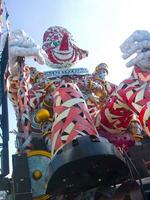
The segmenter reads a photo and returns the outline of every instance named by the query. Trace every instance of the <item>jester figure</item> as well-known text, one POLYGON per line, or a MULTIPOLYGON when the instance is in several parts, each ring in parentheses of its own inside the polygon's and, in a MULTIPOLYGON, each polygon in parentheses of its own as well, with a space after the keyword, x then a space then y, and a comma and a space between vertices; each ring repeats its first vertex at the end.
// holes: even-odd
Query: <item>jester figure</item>
POLYGON ((45 33, 43 39, 43 50, 30 38, 24 32, 19 30, 10 33, 9 42, 9 73, 7 73, 7 87, 10 98, 16 112, 17 126, 16 134, 17 152, 19 154, 25 153, 27 155, 31 179, 31 184, 33 195, 33 199, 53 199, 58 196, 67 199, 75 198, 82 192, 98 186, 102 187, 120 183, 128 177, 128 168, 120 152, 111 142, 117 146, 123 148, 134 144, 135 140, 141 138, 142 129, 147 135, 149 130, 148 105, 148 65, 147 65, 149 53, 148 48, 149 43, 145 42, 145 38, 149 38, 149 33, 144 31, 140 31, 133 34, 121 47, 125 58, 129 57, 132 53, 137 52, 137 58, 131 61, 130 65, 136 64, 132 77, 122 83, 119 87, 108 94, 103 81, 99 81, 96 77, 96 73, 89 75, 86 69, 69 69, 77 61, 88 55, 87 51, 78 48, 73 42, 71 34, 64 28, 56 26, 57 27, 50 27, 45 33), (30 67, 25 64, 25 58, 33 57, 36 62, 58 69, 46 73, 37 71, 35 67, 30 67), (91 114, 88 103, 91 96, 96 99, 96 113, 91 114), (145 77, 139 81, 139 77, 145 77))
MULTIPOLYGON (((110 82, 106 80, 106 76, 108 75, 108 65, 105 63, 101 63, 96 66, 94 71, 91 75, 86 77, 87 84, 86 85, 86 92, 88 95, 88 97, 86 103, 87 103, 89 112, 93 120, 94 123, 96 118, 96 117, 99 112, 101 109, 101 108, 105 106, 111 94, 115 91, 117 86, 110 82)), ((80 88, 81 90, 81 87, 80 88)))

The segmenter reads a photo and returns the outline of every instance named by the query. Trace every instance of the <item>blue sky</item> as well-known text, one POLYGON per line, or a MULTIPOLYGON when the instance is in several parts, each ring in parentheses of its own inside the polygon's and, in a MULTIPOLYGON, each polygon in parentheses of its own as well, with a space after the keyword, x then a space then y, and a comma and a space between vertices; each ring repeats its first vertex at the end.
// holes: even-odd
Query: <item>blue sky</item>
MULTIPOLYGON (((120 44, 134 31, 138 29, 150 30, 150 0, 76 0, 6 0, 7 6, 10 14, 11 30, 18 29, 22 29, 39 44, 42 45, 42 37, 45 30, 50 26, 59 25, 68 29, 72 34, 79 47, 80 47, 89 51, 89 57, 83 61, 79 62, 77 66, 82 67, 87 67, 91 71, 93 71, 96 65, 101 62, 106 62, 109 66, 109 73, 108 80, 117 84, 130 75, 131 69, 125 67, 125 62, 121 57, 121 53, 119 49, 120 44)), ((12 108, 9 107, 11 115, 10 130, 15 129, 15 120, 12 114, 12 108)), ((43 70, 47 70, 47 67, 39 66, 43 70)), ((11 152, 14 152, 13 144, 11 144, 11 152)))
POLYGON ((125 63, 121 57, 121 54, 119 48, 120 44, 136 29, 150 29, 150 14, 149 10, 150 4, 149 0, 100 0, 20 0, 7 0, 8 9, 10 14, 11 30, 18 29, 24 29, 26 33, 34 39, 38 44, 42 45, 42 37, 45 30, 49 27, 55 25, 59 25, 67 28, 73 35, 75 40, 80 47, 89 50, 89 57, 78 64, 78 66, 87 67, 92 71, 94 70, 94 66, 100 62, 104 62, 108 63, 110 67, 109 69, 110 73, 108 78, 113 82, 119 83, 123 79, 130 75, 130 70, 125 68, 125 63), (117 79, 115 71, 117 71, 119 75, 117 79))
MULTIPOLYGON (((93 71, 95 66, 100 62, 104 62, 108 63, 110 72, 108 78, 109 80, 118 84, 121 80, 129 76, 131 70, 126 68, 119 49, 120 44, 135 30, 140 29, 150 29, 150 14, 149 10, 150 4, 149 0, 75 0, 6 0, 10 14, 11 30, 18 29, 24 29, 26 33, 34 39, 38 44, 42 45, 42 37, 45 30, 50 26, 59 25, 68 29, 73 35, 75 40, 80 47, 89 50, 89 57, 83 61, 79 62, 77 66, 86 67, 93 71), (116 77, 116 72, 118 73, 118 77, 116 77)), ((46 68, 41 67, 41 70, 46 70, 46 68)))

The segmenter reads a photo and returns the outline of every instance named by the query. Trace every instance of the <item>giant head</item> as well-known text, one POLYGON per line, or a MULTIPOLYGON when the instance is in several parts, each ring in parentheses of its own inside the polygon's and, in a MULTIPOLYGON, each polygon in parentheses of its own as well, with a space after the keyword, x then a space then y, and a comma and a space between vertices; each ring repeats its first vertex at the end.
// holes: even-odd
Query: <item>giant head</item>
POLYGON ((43 40, 43 46, 42 48, 44 49, 48 56, 47 64, 51 67, 56 68, 67 68, 73 65, 76 61, 88 56, 88 52, 79 48, 75 45, 71 34, 64 28, 59 26, 55 26, 47 29, 48 30, 44 33, 43 40))

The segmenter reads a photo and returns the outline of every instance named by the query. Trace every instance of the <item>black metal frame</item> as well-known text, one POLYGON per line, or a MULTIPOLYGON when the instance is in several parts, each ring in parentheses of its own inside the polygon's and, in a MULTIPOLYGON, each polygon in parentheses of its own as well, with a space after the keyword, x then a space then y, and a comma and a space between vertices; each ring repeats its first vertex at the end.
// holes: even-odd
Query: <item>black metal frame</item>
POLYGON ((4 76, 5 72, 8 62, 8 36, 7 36, 4 48, 1 55, 0 66, 0 104, 1 108, 0 119, 0 125, 1 131, 0 135, 1 139, 0 148, 1 166, 1 172, 0 176, 3 177, 4 177, 9 174, 9 151, 8 147, 9 135, 8 115, 7 95, 6 86, 4 76))

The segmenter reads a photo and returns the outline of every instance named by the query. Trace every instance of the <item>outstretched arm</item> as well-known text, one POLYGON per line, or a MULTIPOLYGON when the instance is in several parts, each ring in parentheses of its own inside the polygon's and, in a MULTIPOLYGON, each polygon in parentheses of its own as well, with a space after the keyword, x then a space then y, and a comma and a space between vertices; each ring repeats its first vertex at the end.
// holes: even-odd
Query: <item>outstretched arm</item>
POLYGON ((25 58, 29 57, 33 57, 39 64, 43 64, 45 63, 46 53, 37 45, 35 43, 32 39, 28 37, 24 31, 20 30, 16 30, 16 31, 11 32, 9 36, 9 75, 7 81, 8 85, 7 89, 9 94, 10 101, 12 102, 16 112, 16 115, 17 119, 22 121, 22 122, 18 124, 25 124, 22 128, 24 132, 28 132, 29 126, 26 122, 27 120, 28 122, 29 114, 29 96, 28 98, 29 87, 31 83, 31 78, 33 78, 31 74, 31 71, 29 67, 25 65, 25 58))
POLYGON ((30 77, 30 71, 28 67, 24 65, 23 64, 22 68, 18 62, 18 57, 22 57, 26 58, 28 57, 32 57, 40 64, 44 64, 45 62, 46 57, 47 57, 45 52, 23 31, 21 30, 16 30, 12 32, 11 32, 9 36, 9 72, 10 74, 8 78, 8 90, 11 95, 11 100, 15 103, 14 99, 15 99, 17 95, 18 87, 20 87, 21 82, 25 82, 23 83, 26 84, 26 88, 28 88, 27 84, 28 85, 30 77))

